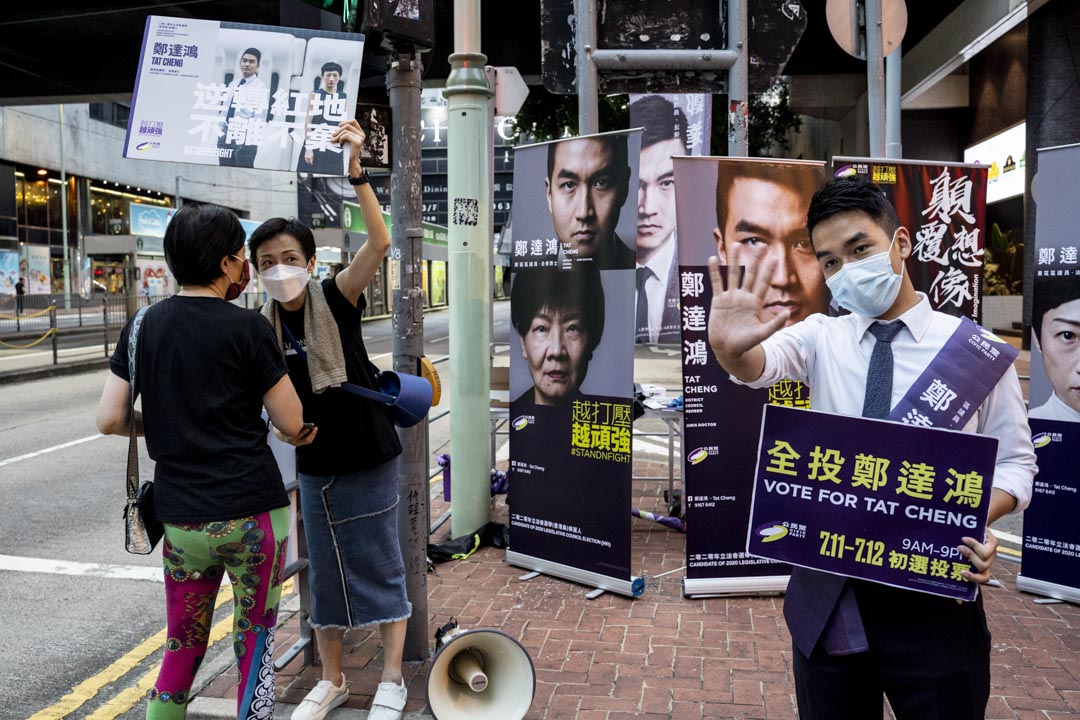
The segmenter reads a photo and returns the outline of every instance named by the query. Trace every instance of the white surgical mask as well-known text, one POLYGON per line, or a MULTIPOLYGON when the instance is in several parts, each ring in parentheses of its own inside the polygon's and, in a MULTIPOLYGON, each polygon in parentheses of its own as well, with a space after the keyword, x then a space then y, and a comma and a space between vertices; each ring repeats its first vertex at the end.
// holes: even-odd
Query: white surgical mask
POLYGON ((280 302, 288 302, 298 297, 307 285, 311 276, 306 267, 277 264, 259 274, 270 297, 280 302))
POLYGON ((836 274, 826 279, 826 283, 834 298, 839 305, 858 315, 875 318, 887 311, 895 301, 899 293, 904 270, 903 261, 900 275, 894 272, 891 263, 891 251, 896 238, 895 230, 888 251, 854 262, 846 262, 836 274))

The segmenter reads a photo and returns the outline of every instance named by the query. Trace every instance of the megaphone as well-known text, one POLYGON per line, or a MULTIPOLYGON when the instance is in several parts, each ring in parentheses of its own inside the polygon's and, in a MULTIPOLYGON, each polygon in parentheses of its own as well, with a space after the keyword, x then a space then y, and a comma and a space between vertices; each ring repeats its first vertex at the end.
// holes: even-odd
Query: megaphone
POLYGON ((436 632, 436 654, 429 672, 427 694, 429 708, 435 720, 521 720, 530 708, 535 692, 535 672, 531 658, 518 641, 503 632, 492 629, 461 630, 453 620, 436 632))

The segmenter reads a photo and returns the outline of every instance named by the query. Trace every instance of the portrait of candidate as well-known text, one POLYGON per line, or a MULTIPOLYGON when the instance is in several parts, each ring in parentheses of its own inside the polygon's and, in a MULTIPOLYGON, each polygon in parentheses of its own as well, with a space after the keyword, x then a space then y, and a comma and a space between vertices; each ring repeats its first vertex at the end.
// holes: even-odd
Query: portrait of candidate
POLYGON ((636 249, 636 309, 635 330, 636 342, 675 342, 679 341, 678 260, 676 237, 676 217, 675 186, 672 156, 688 154, 688 122, 685 113, 664 96, 648 95, 633 103, 632 115, 643 127, 639 165, 636 249))
POLYGON ((764 302, 765 320, 787 311, 790 315, 786 325, 791 325, 817 313, 828 314, 830 296, 807 229, 807 213, 813 193, 824 180, 819 171, 764 162, 724 163, 719 169, 716 190, 716 207, 717 225, 713 232, 717 245, 717 256, 723 258, 729 253, 732 245, 737 245, 741 257, 751 257, 758 263, 771 256, 773 265, 764 302))
POLYGON ((219 156, 219 165, 252 168, 258 148, 256 144, 245 143, 248 129, 253 119, 265 120, 269 101, 269 90, 257 75, 263 54, 258 48, 250 47, 241 53, 239 64, 240 73, 228 82, 221 123, 221 134, 218 139, 218 147, 224 150, 232 150, 219 156))
POLYGON ((1035 279, 1032 315, 1032 329, 1036 345, 1041 353, 1044 368, 1052 389, 1049 399, 1041 405, 1030 409, 1028 417, 1039 419, 1080 422, 1080 280, 1066 277, 1047 277, 1035 279))
POLYGON ((592 357, 603 335, 605 320, 604 292, 599 271, 589 265, 569 271, 546 268, 531 269, 517 272, 514 276, 511 294, 511 321, 520 341, 522 351, 533 385, 513 402, 530 401, 538 405, 562 405, 582 396, 580 388, 586 377, 592 357))
POLYGON ((570 139, 549 145, 545 183, 548 205, 564 258, 575 264, 590 264, 600 270, 632 268, 634 264, 635 252, 615 234, 621 209, 627 199, 631 172, 628 162, 627 137, 624 133, 570 139))

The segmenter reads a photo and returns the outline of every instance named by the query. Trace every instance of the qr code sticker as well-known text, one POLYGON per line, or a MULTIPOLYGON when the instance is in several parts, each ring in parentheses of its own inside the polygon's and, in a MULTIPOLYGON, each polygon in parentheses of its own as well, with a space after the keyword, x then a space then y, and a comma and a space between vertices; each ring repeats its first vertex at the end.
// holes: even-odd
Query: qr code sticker
POLYGON ((453 224, 460 225, 476 226, 478 224, 479 208, 479 201, 476 199, 464 198, 454 198, 453 220, 453 224))

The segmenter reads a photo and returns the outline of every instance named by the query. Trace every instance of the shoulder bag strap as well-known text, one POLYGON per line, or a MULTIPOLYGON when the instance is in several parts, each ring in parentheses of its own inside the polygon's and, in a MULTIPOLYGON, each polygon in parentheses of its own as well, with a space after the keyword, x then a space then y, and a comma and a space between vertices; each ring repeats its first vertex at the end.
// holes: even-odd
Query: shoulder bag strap
MULTIPOLYGON (((349 382, 340 384, 340 389, 361 397, 388 405, 394 405, 396 400, 393 396, 375 391, 349 382)), ((283 320, 281 322, 282 335, 291 345, 303 362, 307 364, 307 354, 297 341, 283 320)))
POLYGON ((139 478, 137 436, 134 406, 138 392, 136 383, 137 361, 137 338, 148 307, 143 307, 138 310, 132 323, 128 341, 127 353, 130 391, 129 410, 129 441, 126 480, 127 495, 129 502, 134 501, 139 485, 139 478))

